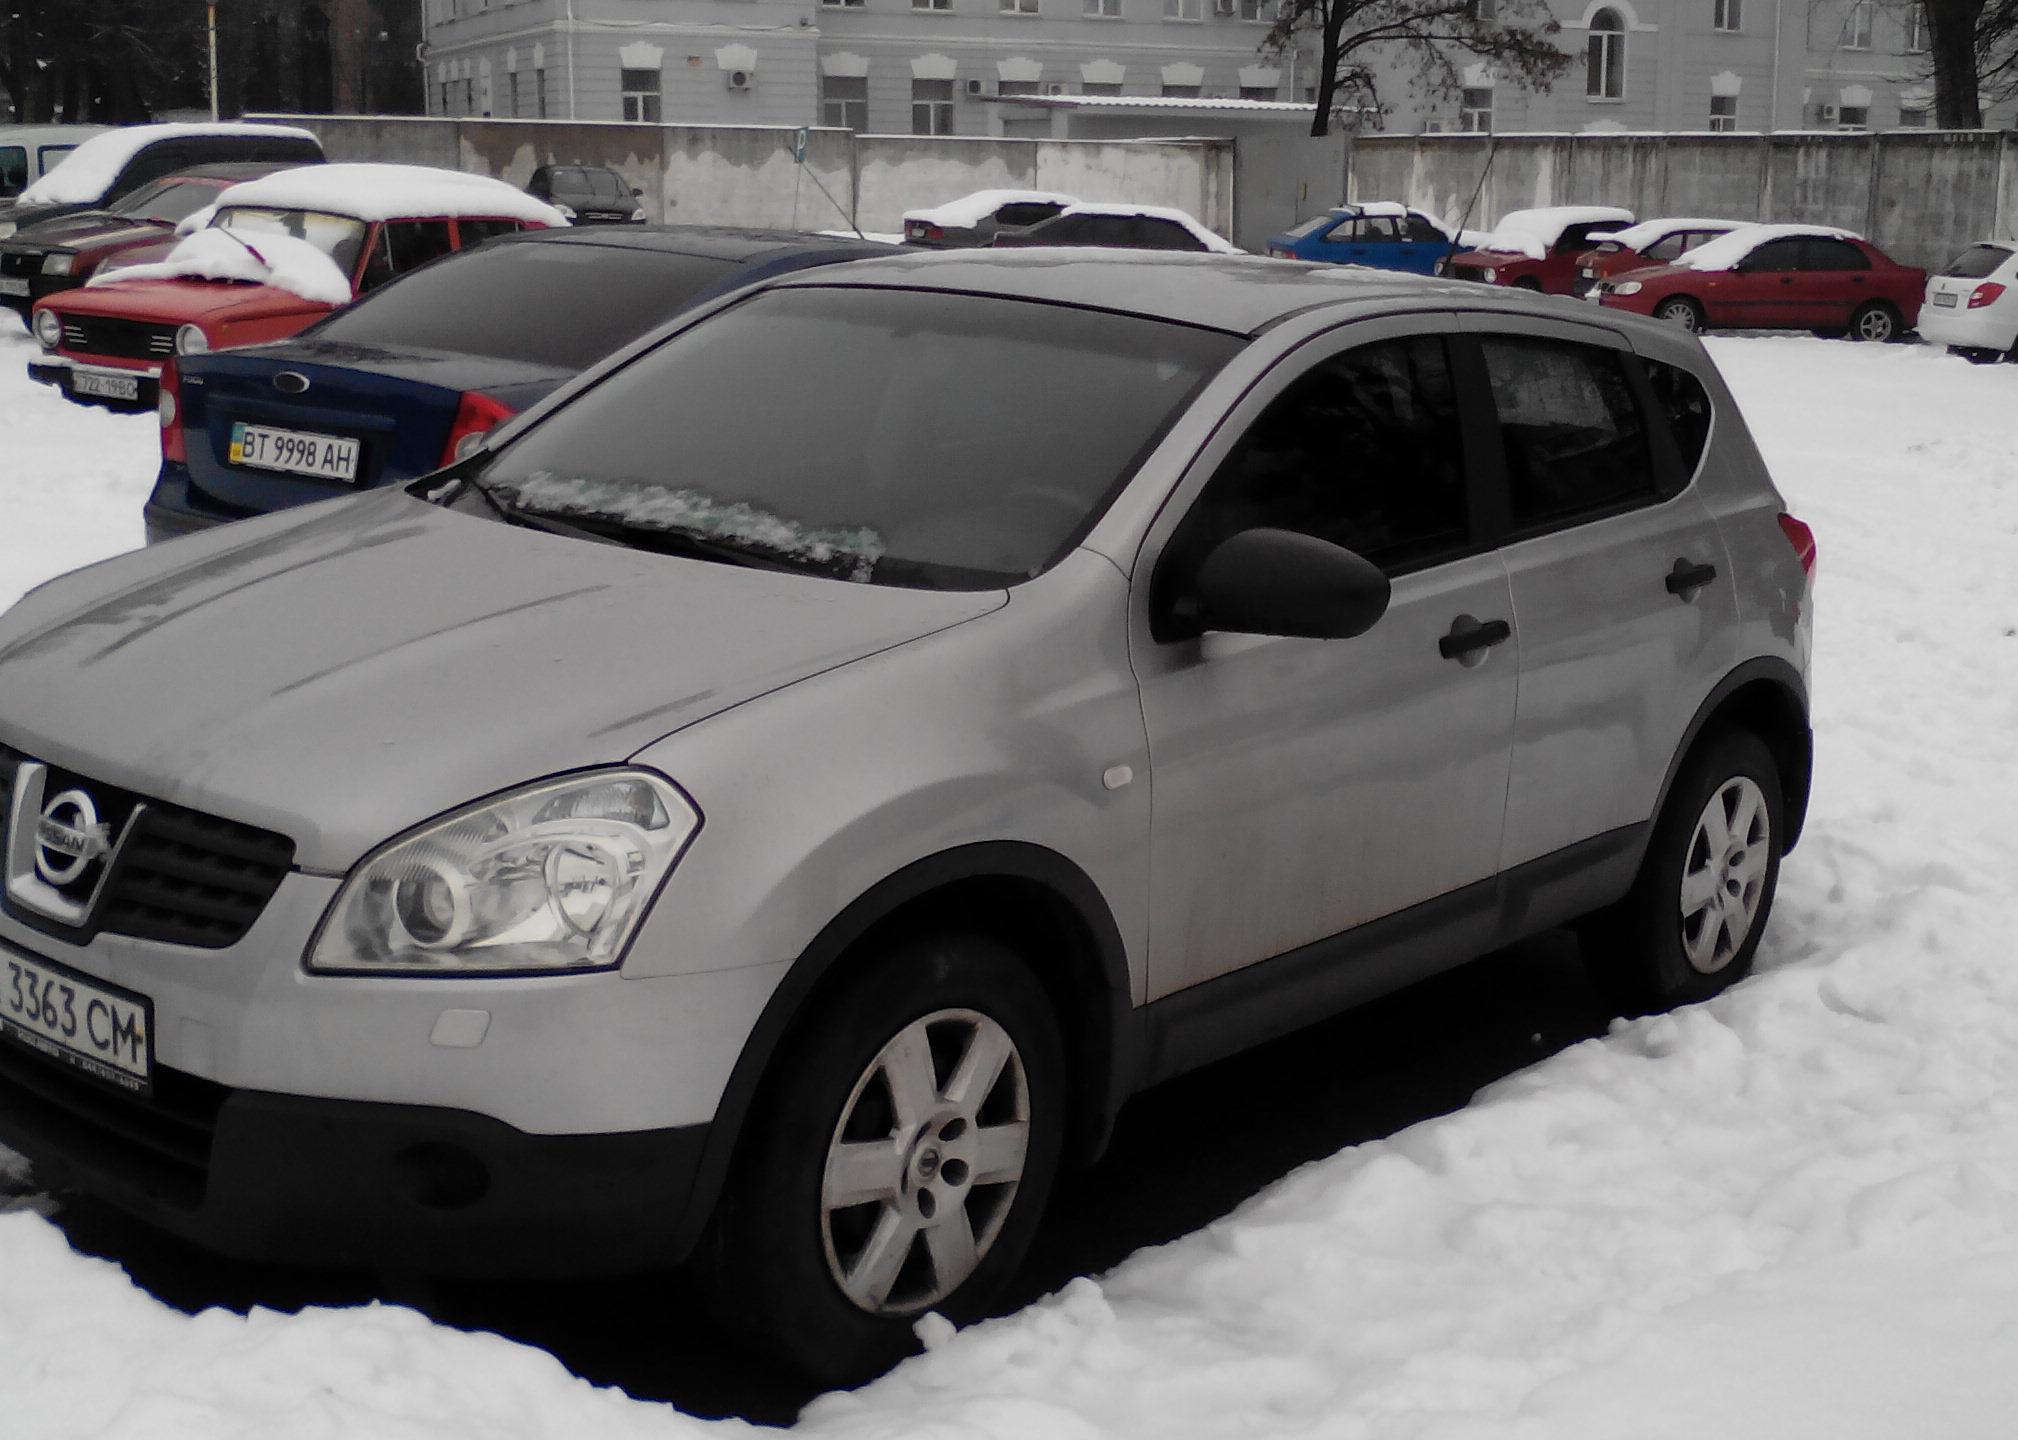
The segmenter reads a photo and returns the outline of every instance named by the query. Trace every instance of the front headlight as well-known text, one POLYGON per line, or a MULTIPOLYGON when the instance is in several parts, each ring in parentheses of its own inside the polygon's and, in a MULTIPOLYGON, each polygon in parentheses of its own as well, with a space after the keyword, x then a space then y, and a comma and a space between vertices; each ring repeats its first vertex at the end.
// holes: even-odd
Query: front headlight
POLYGON ((8 220, 0 220, 0 239, 9 238, 16 233, 19 223, 8 220))
POLYGON ((43 309, 35 312, 33 322, 33 330, 37 339, 45 349, 55 350, 60 342, 62 326, 59 317, 51 310, 43 309))
POLYGON ((176 352, 181 355, 199 355, 208 352, 210 347, 207 337, 202 329, 193 323, 183 325, 177 330, 174 341, 176 352))
POLYGON ((70 274, 76 258, 74 254, 62 253, 45 254, 41 268, 41 274, 51 276, 66 276, 70 274))
POLYGON ((1498 272, 1496 268, 1492 267, 1486 267, 1482 273, 1484 282, 1489 284, 1497 282, 1498 276, 1498 272))
POLYGON ((1634 280, 1627 280, 1611 286, 1610 293, 1617 295, 1628 296, 1639 293, 1643 288, 1642 283, 1634 280))
POLYGON ((629 218, 631 222, 644 222, 647 218, 645 209, 641 206, 634 208, 629 218))
POLYGON ((388 844, 361 861, 346 880, 312 943, 307 965, 314 971, 417 975, 524 974, 608 969, 617 965, 650 901, 701 824, 698 810, 676 786, 651 772, 626 769, 591 773, 532 785, 448 815, 388 844))

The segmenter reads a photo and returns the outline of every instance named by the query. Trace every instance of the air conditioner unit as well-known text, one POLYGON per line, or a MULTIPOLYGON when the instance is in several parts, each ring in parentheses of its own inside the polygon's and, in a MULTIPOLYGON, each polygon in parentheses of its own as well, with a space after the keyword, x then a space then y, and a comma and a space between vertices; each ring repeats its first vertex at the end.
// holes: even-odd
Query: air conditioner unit
POLYGON ((1439 118, 1429 118, 1422 121, 1421 133, 1430 134, 1444 133, 1446 126, 1446 122, 1439 118))
POLYGON ((1819 108, 1819 118, 1821 123, 1825 125, 1832 125, 1838 122, 1840 115, 1840 107, 1836 104, 1821 104, 1819 108))
POLYGON ((1067 94, 1067 86, 1062 83, 1046 83, 1044 94, 1051 96, 1060 96, 1067 94))
POLYGON ((991 82, 978 78, 970 78, 965 83, 966 94, 972 97, 981 97, 994 93, 994 86, 991 82))
POLYGON ((1238 0, 1214 0, 1215 13, 1221 17, 1233 17, 1237 12, 1238 0))
POLYGON ((752 72, 746 70, 736 69, 725 72, 727 88, 736 91, 747 91, 752 87, 753 79, 752 72))

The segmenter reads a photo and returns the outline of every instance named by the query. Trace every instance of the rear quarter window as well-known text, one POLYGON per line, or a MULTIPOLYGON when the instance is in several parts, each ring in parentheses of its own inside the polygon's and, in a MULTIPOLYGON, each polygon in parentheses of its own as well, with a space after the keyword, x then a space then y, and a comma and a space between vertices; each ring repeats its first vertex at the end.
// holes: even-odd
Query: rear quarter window
POLYGON ((1692 479, 1699 468, 1706 449, 1712 420, 1712 405, 1706 389, 1695 376, 1682 368, 1651 360, 1642 360, 1653 393, 1657 410, 1656 423, 1665 421, 1673 435, 1684 479, 1692 479))

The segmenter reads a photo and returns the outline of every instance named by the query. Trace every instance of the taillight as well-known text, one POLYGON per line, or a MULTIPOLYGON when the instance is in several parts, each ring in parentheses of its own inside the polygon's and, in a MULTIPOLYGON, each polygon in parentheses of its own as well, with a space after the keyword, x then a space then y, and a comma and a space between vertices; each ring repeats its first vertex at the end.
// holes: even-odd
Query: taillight
POLYGON ((1968 299, 1967 308, 1973 309, 1986 307, 1997 301, 2005 291, 2006 287, 1999 282, 1986 282, 1977 286, 1968 299))
POLYGON ((1813 532, 1808 525, 1783 511, 1778 517, 1779 526, 1793 548, 1805 575, 1812 578, 1817 558, 1817 546, 1813 532))
POLYGON ((160 426, 161 451, 164 461, 187 462, 185 427, 181 401, 181 381, 176 359, 168 358, 158 378, 157 414, 160 426))
POLYGON ((447 466, 465 458, 476 450, 490 430, 516 413, 513 409, 486 395, 476 392, 464 392, 461 398, 438 465, 447 466))

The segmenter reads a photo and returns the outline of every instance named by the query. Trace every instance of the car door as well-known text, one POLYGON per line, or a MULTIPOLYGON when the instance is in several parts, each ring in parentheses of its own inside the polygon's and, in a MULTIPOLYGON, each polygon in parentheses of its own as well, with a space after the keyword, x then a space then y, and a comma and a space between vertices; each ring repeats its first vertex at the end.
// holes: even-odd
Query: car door
POLYGON ((1802 310, 1802 322, 1810 328, 1830 330, 1847 328, 1855 311, 1874 296, 1870 259, 1860 249, 1844 240, 1823 236, 1810 236, 1801 241, 1801 270, 1795 287, 1802 310))
POLYGON ((1401 254, 1404 248, 1402 230, 1398 221, 1392 216, 1369 216, 1364 221, 1366 232, 1363 246, 1364 258, 1360 263, 1376 268, 1387 269, 1400 269, 1401 254))
POLYGON ((1509 776, 1502 865, 1505 870, 1611 837, 1615 843, 1648 816, 1684 728, 1729 664, 1736 616, 1730 565, 1714 521, 1685 473, 1675 435, 1642 360, 1610 331, 1562 323, 1467 316, 1464 324, 1478 338, 1499 431, 1504 466, 1507 538, 1502 546, 1520 649, 1519 694, 1509 776))
POLYGON ((1440 262, 1447 258, 1455 249, 1449 237, 1425 216, 1410 211, 1403 223, 1403 238, 1406 243, 1401 247, 1395 268, 1418 274, 1434 274, 1440 262))
POLYGON ((1515 642, 1472 631, 1510 618, 1505 567, 1485 539, 1471 484, 1476 437, 1461 421, 1448 315, 1362 321, 1286 356, 1227 418, 1151 531, 1134 572, 1138 595, 1132 655, 1140 687, 1152 767, 1150 994, 1168 994, 1491 878, 1498 858, 1518 664, 1515 642), (1303 532, 1356 549, 1390 574, 1393 594, 1385 616, 1363 635, 1340 641, 1211 632, 1188 637, 1159 623, 1214 542, 1263 525, 1303 532))
POLYGON ((1315 242, 1313 258, 1319 258, 1329 263, 1348 264, 1365 264, 1366 244, 1366 222, 1363 218, 1349 217, 1340 220, 1328 230, 1315 242))
POLYGON ((1801 328, 1808 323, 1799 288, 1802 263, 1802 242, 1797 236, 1768 241, 1756 248, 1732 270, 1719 275, 1710 271, 1711 284, 1707 286, 1710 324, 1718 326, 1785 328, 1801 328))

